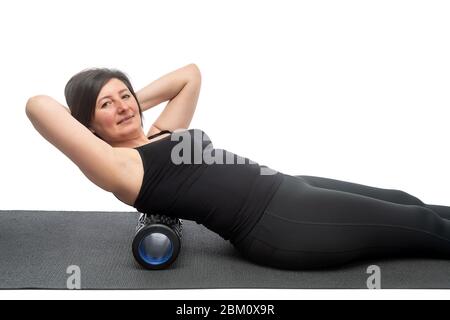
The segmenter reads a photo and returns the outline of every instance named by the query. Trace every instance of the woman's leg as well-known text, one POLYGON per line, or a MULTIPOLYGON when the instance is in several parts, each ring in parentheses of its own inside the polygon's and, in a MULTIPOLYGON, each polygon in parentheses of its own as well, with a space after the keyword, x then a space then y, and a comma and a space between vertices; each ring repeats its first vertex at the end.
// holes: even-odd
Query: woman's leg
POLYGON ((374 198, 399 204, 424 206, 430 208, 443 218, 450 220, 450 207, 446 206, 424 204, 420 199, 400 190, 379 188, 369 186, 350 182, 321 177, 302 175, 298 175, 294 177, 300 177, 312 186, 333 190, 343 191, 362 195, 374 198))
POLYGON ((450 258, 450 221, 443 219, 431 209, 418 205, 405 205, 348 192, 316 187, 309 184, 304 178, 285 175, 282 183, 266 209, 265 213, 255 227, 240 246, 244 255, 258 263, 284 269, 304 269, 328 267, 341 265, 357 259, 378 257, 409 256, 450 258))

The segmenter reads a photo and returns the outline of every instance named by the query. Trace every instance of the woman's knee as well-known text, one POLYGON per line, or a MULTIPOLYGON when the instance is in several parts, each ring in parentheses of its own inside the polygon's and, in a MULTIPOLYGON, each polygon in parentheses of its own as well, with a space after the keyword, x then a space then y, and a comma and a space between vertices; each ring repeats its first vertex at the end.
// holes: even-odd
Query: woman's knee
POLYGON ((423 206, 424 204, 421 200, 414 196, 404 191, 394 189, 392 191, 395 199, 394 199, 396 203, 398 203, 408 205, 418 205, 423 206))

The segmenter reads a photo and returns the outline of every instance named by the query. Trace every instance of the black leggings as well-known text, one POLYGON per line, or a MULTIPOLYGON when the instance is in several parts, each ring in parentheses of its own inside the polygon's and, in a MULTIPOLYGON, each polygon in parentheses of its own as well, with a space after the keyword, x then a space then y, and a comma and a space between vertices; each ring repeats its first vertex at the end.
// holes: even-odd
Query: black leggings
POLYGON ((424 204, 421 200, 403 191, 379 188, 326 178, 302 175, 294 176, 283 174, 283 181, 267 207, 262 217, 247 236, 234 246, 248 259, 256 263, 282 269, 309 269, 335 267, 358 259, 369 258, 400 257, 428 257, 450 259, 450 207, 424 204))

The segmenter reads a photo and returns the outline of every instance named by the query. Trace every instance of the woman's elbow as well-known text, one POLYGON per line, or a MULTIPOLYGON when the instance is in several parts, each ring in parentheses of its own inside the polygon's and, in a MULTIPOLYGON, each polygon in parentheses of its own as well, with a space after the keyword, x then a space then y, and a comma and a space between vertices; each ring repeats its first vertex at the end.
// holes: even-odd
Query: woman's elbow
POLYGON ((26 107, 27 107, 39 104, 41 102, 51 97, 47 96, 48 95, 36 95, 31 97, 27 100, 26 107))
POLYGON ((196 64, 193 63, 189 65, 190 68, 194 77, 201 79, 201 72, 199 68, 196 64))
POLYGON ((35 111, 40 105, 45 104, 45 102, 49 97, 50 96, 42 95, 35 95, 37 96, 33 96, 28 99, 25 108, 25 110, 28 117, 32 116, 35 111))

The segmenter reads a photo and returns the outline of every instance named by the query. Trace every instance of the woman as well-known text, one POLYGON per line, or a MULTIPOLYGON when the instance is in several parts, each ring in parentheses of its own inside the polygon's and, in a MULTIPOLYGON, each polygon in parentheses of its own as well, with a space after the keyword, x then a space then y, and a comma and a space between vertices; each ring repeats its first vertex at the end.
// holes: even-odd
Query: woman
POLYGON ((113 193, 118 199, 142 212, 151 212, 196 221, 233 243, 242 255, 255 263, 283 269, 306 269, 338 266, 357 259, 392 256, 417 256, 443 258, 450 258, 450 207, 425 204, 418 199, 400 190, 382 189, 359 184, 312 176, 294 176, 281 173, 225 150, 215 149, 205 133, 198 129, 187 130, 194 114, 201 86, 201 75, 197 65, 189 64, 162 77, 135 93, 127 76, 118 70, 102 69, 88 69, 74 75, 66 85, 65 94, 70 111, 49 96, 36 96, 29 99, 26 108, 27 115, 37 130, 50 142, 71 159, 90 180, 103 189, 113 193), (146 136, 142 128, 142 112, 169 99, 168 103, 146 136))

